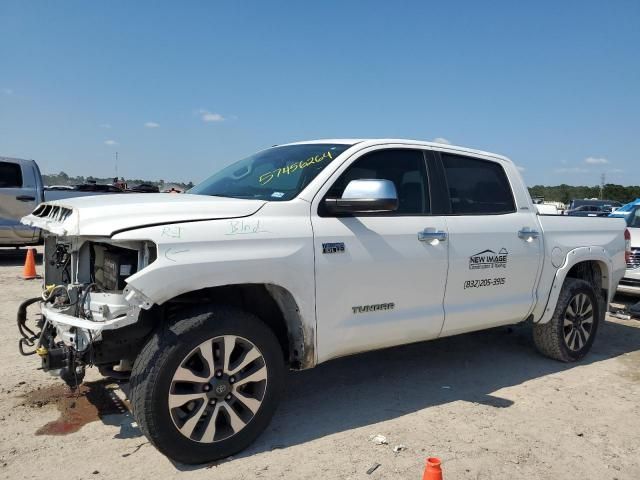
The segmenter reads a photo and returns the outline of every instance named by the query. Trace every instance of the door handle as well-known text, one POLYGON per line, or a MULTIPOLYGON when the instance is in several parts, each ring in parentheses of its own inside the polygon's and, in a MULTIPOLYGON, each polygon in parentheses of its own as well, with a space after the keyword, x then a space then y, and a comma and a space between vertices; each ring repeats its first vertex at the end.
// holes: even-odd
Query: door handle
POLYGON ((418 240, 423 241, 430 242, 435 240, 442 241, 446 241, 448 237, 447 232, 438 230, 434 228, 425 228, 424 230, 418 233, 418 240))
POLYGON ((518 231, 518 237, 528 242, 532 242, 533 240, 534 239, 539 237, 539 232, 528 227, 523 227, 522 229, 518 231))
POLYGON ((20 195, 15 197, 17 200, 25 202, 31 201, 35 201, 35 196, 24 195, 20 195))

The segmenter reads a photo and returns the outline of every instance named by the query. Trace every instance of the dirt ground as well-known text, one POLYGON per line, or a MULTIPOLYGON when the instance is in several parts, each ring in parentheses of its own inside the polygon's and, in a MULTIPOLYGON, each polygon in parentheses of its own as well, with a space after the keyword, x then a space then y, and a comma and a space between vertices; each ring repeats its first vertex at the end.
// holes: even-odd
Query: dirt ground
MULTIPOLYGON (((304 372, 291 373, 286 398, 266 432, 247 451, 217 464, 195 467, 171 463, 145 441, 126 406, 126 386, 102 381, 97 371, 90 370, 80 395, 69 396, 60 380, 38 370, 39 359, 18 354, 15 312, 20 300, 39 294, 40 282, 19 280, 25 252, 0 251, 0 380, 0 477, 10 479, 33 478, 73 479, 196 478, 242 479, 264 478, 421 479, 425 456, 441 457, 445 479, 640 479, 640 321, 607 318, 590 355, 579 363, 567 365, 537 355, 527 327, 502 328, 341 359, 304 372), (388 445, 377 445, 369 438, 380 433, 388 439, 388 445)), ((631 304, 632 298, 619 298, 616 302, 631 304)))

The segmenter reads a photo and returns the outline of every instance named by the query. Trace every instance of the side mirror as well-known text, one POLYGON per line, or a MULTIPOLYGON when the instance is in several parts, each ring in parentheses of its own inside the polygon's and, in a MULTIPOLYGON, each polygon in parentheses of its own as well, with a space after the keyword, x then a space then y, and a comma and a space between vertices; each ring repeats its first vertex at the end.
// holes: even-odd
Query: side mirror
POLYGON ((335 214, 357 213, 374 212, 388 212, 397 210, 398 206, 398 198, 395 186, 392 181, 383 179, 362 179, 350 181, 343 193, 342 198, 338 199, 325 198, 325 205, 327 212, 335 214))

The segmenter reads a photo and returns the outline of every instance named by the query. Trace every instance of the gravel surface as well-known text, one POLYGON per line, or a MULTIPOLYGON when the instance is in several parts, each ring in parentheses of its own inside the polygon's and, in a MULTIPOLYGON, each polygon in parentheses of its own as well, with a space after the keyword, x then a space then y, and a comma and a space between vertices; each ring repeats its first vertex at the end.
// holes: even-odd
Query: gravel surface
MULTIPOLYGON (((38 370, 39 359, 18 354, 15 314, 19 301, 39 294, 40 282, 19 280, 25 253, 0 249, 0 338, 7 340, 0 345, 0 478, 88 479, 191 478, 248 479, 260 478, 421 479, 425 457, 440 456, 446 479, 640 479, 640 321, 607 318, 588 358, 574 364, 564 364, 541 357, 533 348, 529 327, 501 328, 340 359, 304 372, 290 373, 286 398, 269 428, 252 447, 237 456, 214 464, 196 467, 175 464, 158 453, 140 433, 128 409, 127 386, 105 382, 93 368, 87 375, 88 382, 78 394, 70 395, 59 380, 38 370)), ((617 297, 616 303, 629 304, 635 300, 617 297)))

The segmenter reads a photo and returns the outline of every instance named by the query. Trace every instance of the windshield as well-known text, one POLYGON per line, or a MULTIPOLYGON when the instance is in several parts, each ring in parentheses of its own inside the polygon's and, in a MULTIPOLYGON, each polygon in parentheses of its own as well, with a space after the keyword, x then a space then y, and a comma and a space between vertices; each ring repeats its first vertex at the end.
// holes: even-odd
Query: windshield
POLYGON ((189 190, 187 193, 205 195, 277 201, 289 200, 296 197, 326 166, 351 145, 343 144, 300 144, 269 148, 230 165, 189 190))
POLYGON ((640 206, 638 206, 627 216, 626 220, 627 222, 627 226, 633 228, 640 228, 640 206))

